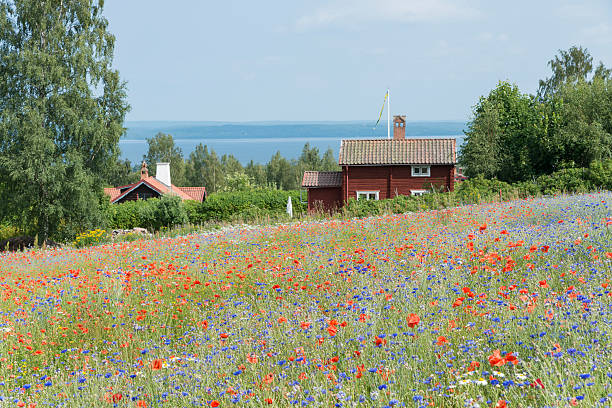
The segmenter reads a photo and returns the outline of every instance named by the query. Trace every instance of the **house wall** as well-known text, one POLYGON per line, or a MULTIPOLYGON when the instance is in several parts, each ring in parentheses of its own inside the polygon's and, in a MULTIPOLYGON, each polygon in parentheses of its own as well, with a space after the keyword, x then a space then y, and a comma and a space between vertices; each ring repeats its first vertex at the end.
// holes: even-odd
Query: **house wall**
POLYGON ((119 202, 134 201, 138 199, 145 199, 157 197, 161 195, 149 187, 146 184, 141 185, 121 199, 119 202))
POLYGON ((330 212, 342 206, 342 191, 341 187, 331 187, 329 188, 308 188, 308 210, 309 212, 321 210, 330 212))
POLYGON ((411 177, 411 166, 407 165, 401 166, 343 166, 343 175, 342 198, 344 202, 351 198, 356 198, 356 191, 379 191, 379 199, 386 199, 395 197, 397 195, 410 195, 412 189, 430 189, 432 184, 437 187, 442 186, 451 191, 454 189, 454 166, 449 165, 443 166, 430 166, 430 177, 411 177))

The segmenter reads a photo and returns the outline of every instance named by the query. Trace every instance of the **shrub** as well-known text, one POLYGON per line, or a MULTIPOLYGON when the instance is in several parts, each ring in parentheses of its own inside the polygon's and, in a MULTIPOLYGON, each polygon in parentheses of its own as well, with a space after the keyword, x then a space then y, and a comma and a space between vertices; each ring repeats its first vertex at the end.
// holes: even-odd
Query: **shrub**
POLYGON ((155 231, 159 230, 163 227, 171 228, 177 225, 181 225, 188 222, 188 213, 180 198, 176 196, 171 196, 165 195, 160 198, 132 201, 111 206, 108 215, 110 227, 114 229, 131 229, 137 227, 145 228, 150 231, 155 231))
POLYGON ((538 185, 540 190, 543 194, 550 195, 561 193, 576 193, 589 191, 591 188, 591 184, 587 177, 587 170, 580 168, 568 168, 553 173, 549 175, 544 175, 537 178, 536 182, 538 185))
POLYGON ((18 228, 12 225, 6 224, 2 223, 4 224, 0 224, 0 241, 6 240, 17 236, 21 233, 20 232, 18 228))
POLYGON ((458 201, 459 200, 463 203, 477 203, 485 201, 507 200, 515 198, 518 196, 518 190, 510 184, 496 179, 486 179, 480 176, 475 178, 466 180, 458 184, 457 189, 455 190, 458 201))
POLYGON ((588 175, 589 180, 594 187, 607 190, 612 190, 612 158, 604 161, 596 161, 592 162, 589 168, 588 175))
POLYGON ((188 222, 187 212, 182 204, 181 198, 177 196, 163 195, 162 197, 154 200, 153 221, 151 224, 152 229, 156 231, 161 229, 161 227, 171 228, 178 225, 182 225, 188 222))
POLYGON ((223 192, 210 194, 205 201, 198 206, 190 209, 189 216, 191 223, 202 223, 210 221, 223 221, 227 222, 236 220, 251 221, 267 217, 274 219, 286 219, 286 208, 288 197, 291 196, 294 216, 298 216, 304 212, 305 206, 299 201, 299 191, 288 191, 265 189, 256 189, 247 191, 223 192))

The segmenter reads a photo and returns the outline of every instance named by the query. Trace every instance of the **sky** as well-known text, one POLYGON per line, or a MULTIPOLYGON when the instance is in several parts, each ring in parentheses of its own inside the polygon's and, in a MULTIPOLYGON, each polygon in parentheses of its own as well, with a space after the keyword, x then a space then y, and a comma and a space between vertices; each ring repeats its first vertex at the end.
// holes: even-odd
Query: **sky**
POLYGON ((116 36, 114 64, 127 84, 130 111, 127 121, 331 121, 376 120, 387 88, 391 91, 391 114, 406 114, 408 120, 470 120, 472 107, 502 79, 515 83, 523 93, 535 93, 539 80, 551 75, 547 63, 561 50, 576 45, 588 48, 595 62, 612 67, 612 0, 273 0, 175 0, 105 0, 104 13, 109 22, 109 31, 116 36))

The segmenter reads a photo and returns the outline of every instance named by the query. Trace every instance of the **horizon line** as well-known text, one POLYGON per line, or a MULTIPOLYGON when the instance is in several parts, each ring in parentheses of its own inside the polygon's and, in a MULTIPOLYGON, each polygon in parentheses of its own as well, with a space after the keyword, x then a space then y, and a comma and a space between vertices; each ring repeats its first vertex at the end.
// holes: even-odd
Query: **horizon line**
MULTIPOLYGON (((241 121, 202 120, 155 120, 125 120, 124 123, 191 123, 214 124, 272 124, 276 123, 281 124, 325 124, 358 123, 375 123, 375 120, 366 120, 362 119, 350 120, 263 120, 241 121)), ((467 120, 451 119, 416 119, 412 120, 405 120, 409 123, 436 122, 457 123, 467 123, 467 120)))

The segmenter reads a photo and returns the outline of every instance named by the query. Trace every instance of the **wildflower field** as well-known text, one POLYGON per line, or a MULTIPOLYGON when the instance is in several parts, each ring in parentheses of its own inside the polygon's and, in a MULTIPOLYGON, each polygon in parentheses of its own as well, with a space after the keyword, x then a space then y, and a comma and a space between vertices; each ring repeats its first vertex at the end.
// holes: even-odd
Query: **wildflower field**
POLYGON ((0 255, 0 406, 39 407, 275 406, 366 407, 521 407, 610 406, 612 399, 611 296, 612 243, 611 193, 553 197, 372 218, 303 223, 99 246, 0 255))

